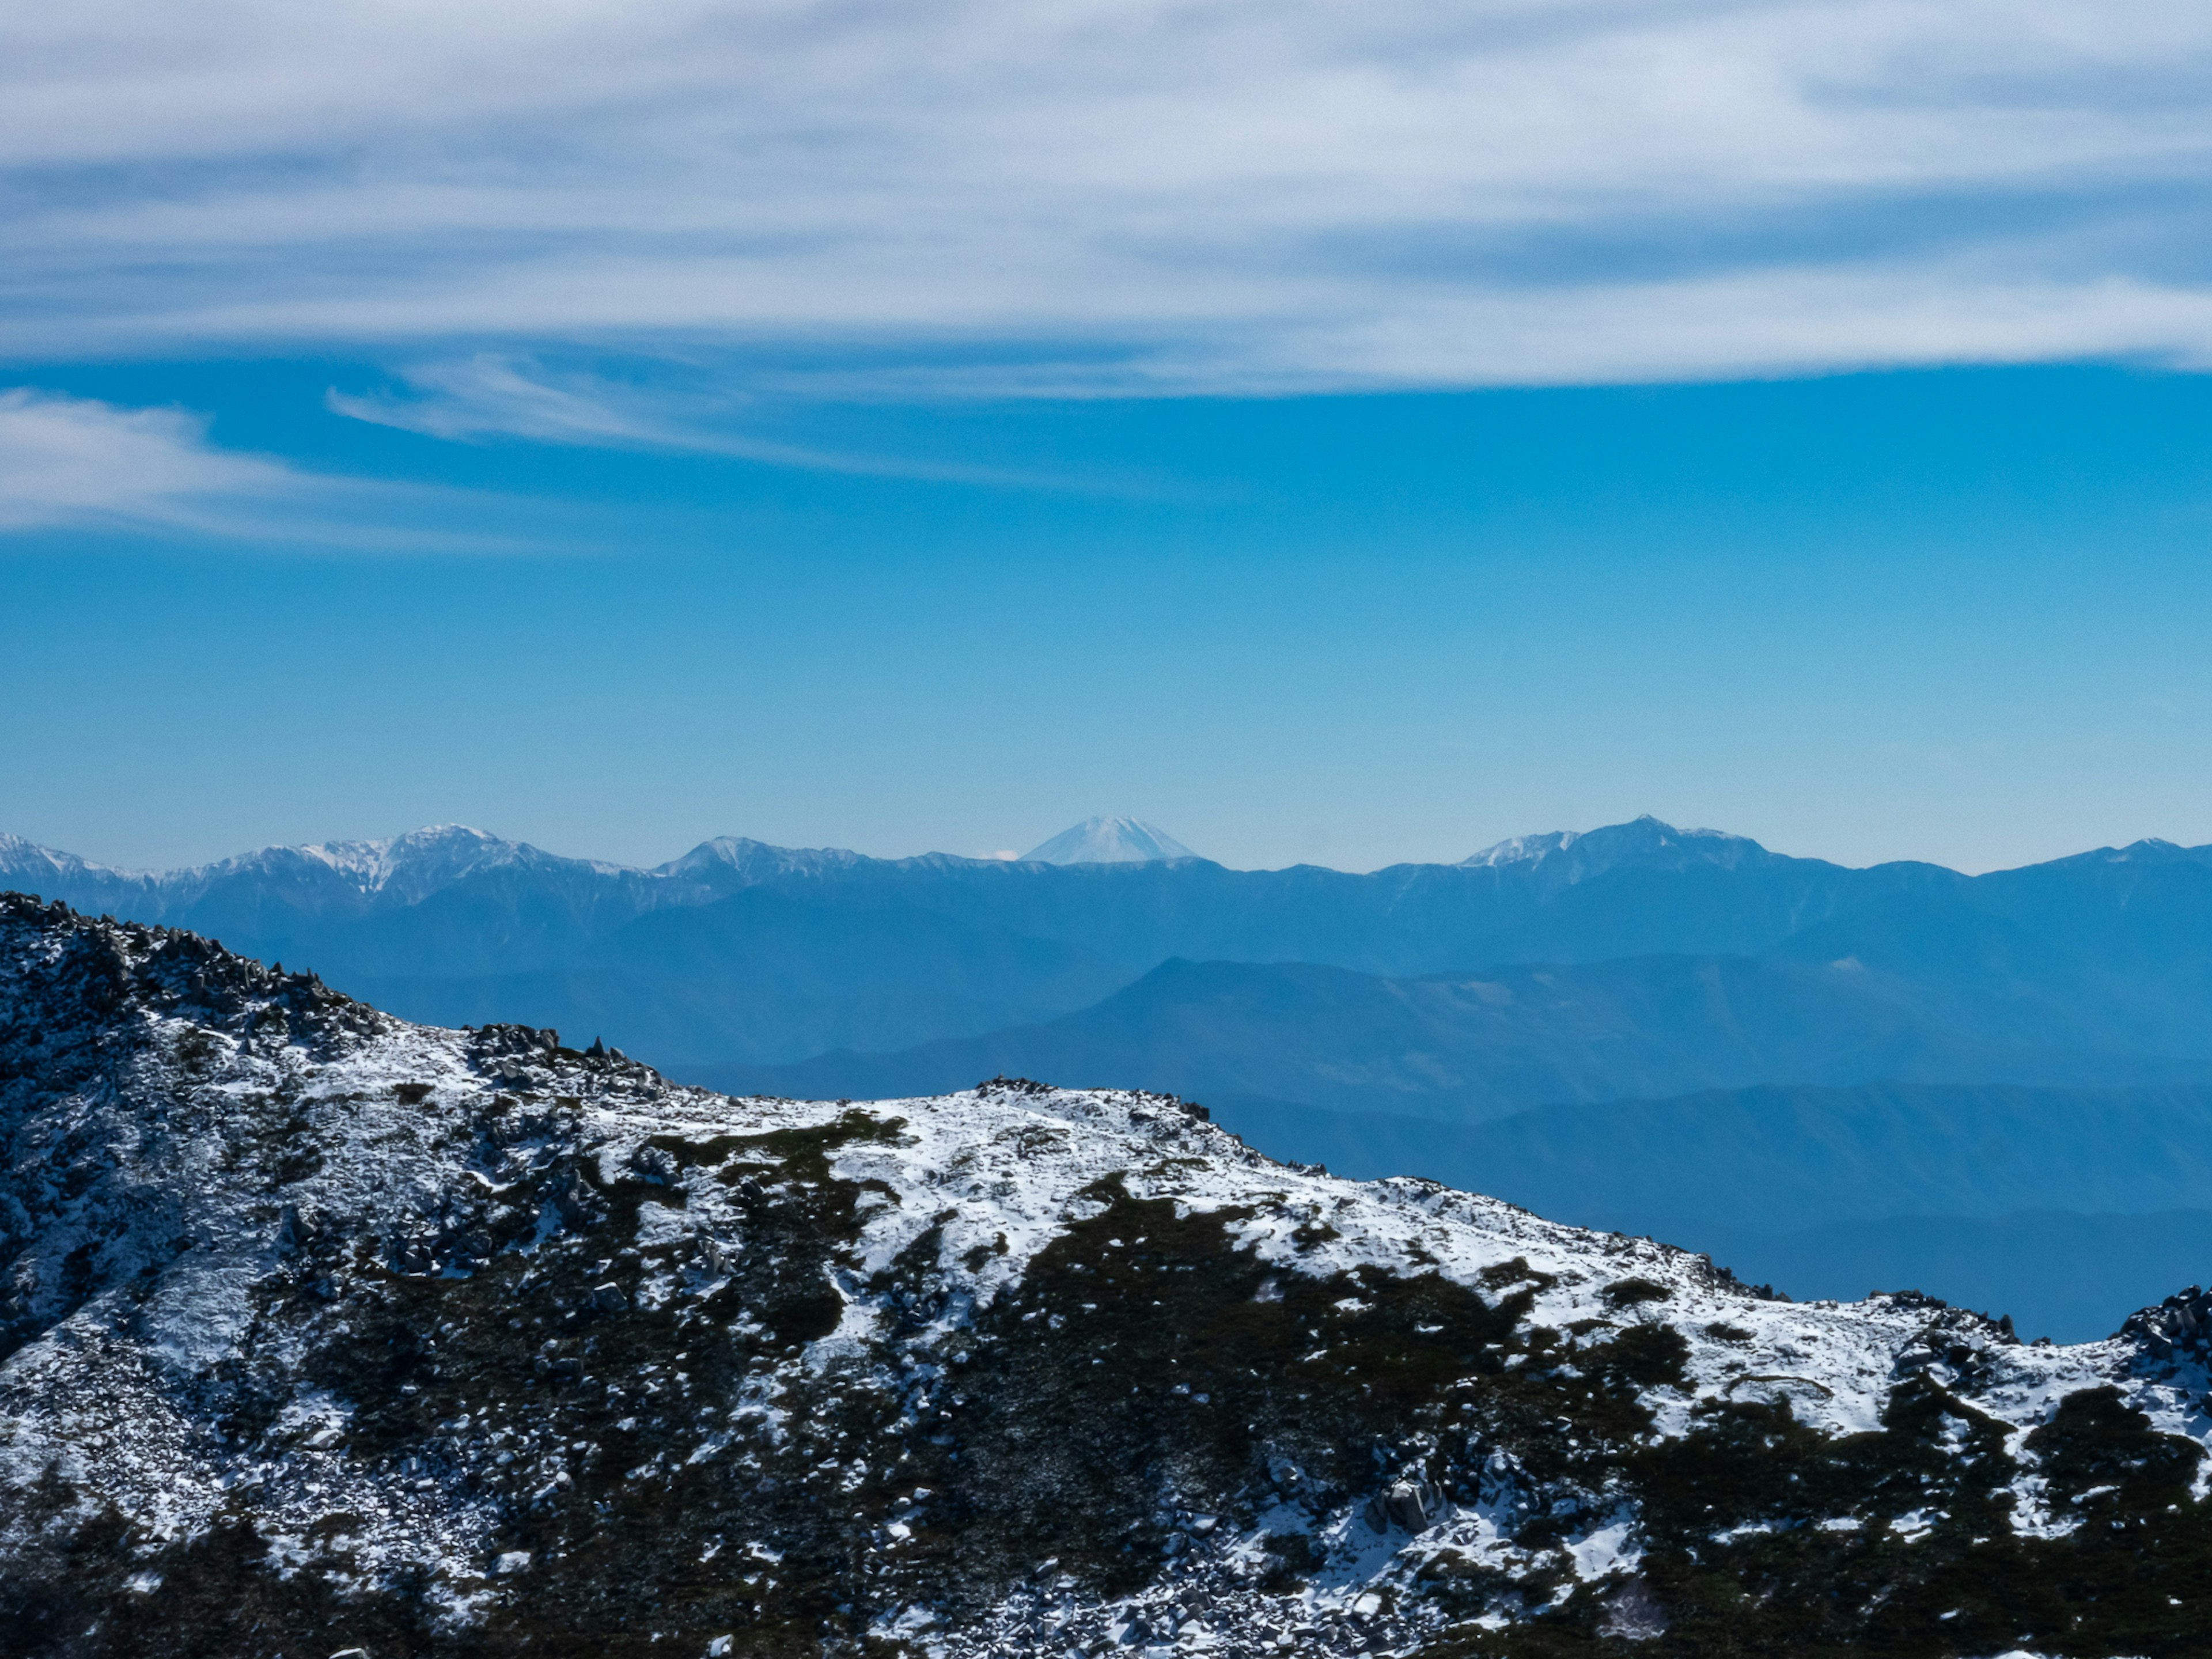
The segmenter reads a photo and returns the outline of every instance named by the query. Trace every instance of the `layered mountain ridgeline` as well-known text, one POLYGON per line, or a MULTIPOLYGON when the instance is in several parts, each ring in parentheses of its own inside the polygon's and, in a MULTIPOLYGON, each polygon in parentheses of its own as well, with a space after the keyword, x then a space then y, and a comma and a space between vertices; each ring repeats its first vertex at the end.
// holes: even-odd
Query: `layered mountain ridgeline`
MULTIPOLYGON (((1972 879, 1922 864, 1858 871, 1774 854, 1742 838, 1641 822, 1586 834, 1522 837, 1456 866, 1408 866, 1363 877, 1328 871, 1234 872, 1193 857, 1141 825, 1086 824, 1015 863, 938 856, 894 861, 721 840, 649 872, 563 858, 464 830, 260 854, 168 876, 129 876, 0 838, 0 880, 145 921, 184 921, 399 1012, 455 1025, 520 1019, 606 1038, 708 1087, 823 1097, 933 1094, 1000 1073, 1174 1091, 1215 1103, 1267 1152, 1296 1156, 1310 1129, 1331 1164, 1368 1173, 1426 1173, 1515 1189, 1518 1165, 1448 1157, 1453 1138, 1399 1129, 1397 1114, 1465 1122, 1528 1109, 1771 1085, 2008 1084, 2094 1087, 2212 1082, 2212 867, 2205 852, 2151 843, 1972 879), (1058 866, 1043 855, 1124 859, 1058 866)), ((2006 1305, 2054 1334, 2099 1334, 2159 1283, 2196 1276, 2197 1195, 2156 1208, 2091 1192, 2108 1158, 2054 1162, 2068 1180, 2027 1210, 1856 1207, 1772 1231, 1720 1210, 1571 1210, 1575 1218, 1666 1231, 1802 1293, 1895 1279, 2006 1305)), ((1553 1119, 1567 1183, 1534 1190, 1547 1203, 1610 1149, 1597 1120, 1553 1119)))
POLYGON ((1605 1102, 1781 1081, 1842 1086, 1881 1079, 2084 1085, 2212 1079, 2212 1025, 2163 1032, 2164 1050, 2129 1046, 2140 1009, 2115 992, 2125 1014, 2020 991, 1930 983, 1853 959, 1813 963, 1770 958, 1662 957, 1389 979, 1315 965, 1171 962, 1092 1007, 1048 1022, 883 1054, 837 1052, 786 1066, 732 1065, 676 1068, 723 1089, 863 1097, 939 1091, 974 1076, 1007 1073, 1068 1077, 1103 1085, 1152 1085, 1206 1098, 1260 1098, 1348 1112, 1389 1112, 1465 1122, 1546 1104, 1605 1102))
POLYGON ((1391 975, 1530 959, 1590 960, 1658 951, 1760 951, 1841 909, 1955 885, 1966 878, 1928 865, 1892 865, 1865 872, 1774 854, 1741 837, 1674 829, 1648 819, 1572 838, 1533 837, 1457 865, 1404 865, 1365 876, 1312 867, 1237 872, 1195 857, 1066 865, 929 855, 884 860, 836 850, 781 848, 725 837, 648 871, 565 858, 452 825, 388 841, 271 848, 196 869, 149 874, 115 871, 9 837, 0 838, 0 875, 12 884, 91 910, 224 936, 265 959, 283 953, 349 974, 437 966, 459 975, 558 967, 580 944, 654 910, 701 906, 756 887, 804 901, 836 894, 848 905, 910 905, 980 927, 1062 942, 1141 972, 1171 957, 1330 963, 1391 975))
POLYGON ((500 1021, 526 1009, 571 1032, 595 1035, 654 1057, 729 1052, 801 1056, 856 1045, 927 1041, 945 1031, 972 1032, 1054 1014, 1110 994, 1127 979, 1124 968, 1072 945, 970 924, 939 912, 870 896, 838 893, 804 897, 759 886, 707 905, 655 910, 587 943, 566 966, 474 975, 393 970, 357 976, 356 986, 370 999, 459 1024, 500 1021))
POLYGON ((872 1107, 717 1097, 521 1027, 428 1030, 175 933, 94 921, 15 898, 0 902, 0 1648, 21 1655, 538 1654, 1044 1655, 1170 1645, 1226 1654, 2176 1655, 2201 1652, 2212 1544, 2204 1409, 2212 1298, 2179 1295, 2098 1346, 2032 1346, 1999 1323, 1908 1296, 1807 1307, 1762 1298, 1698 1257, 1413 1180, 1361 1185, 1268 1161, 1171 1098, 1013 1083, 872 1107))
MULTIPOLYGON (((131 876, 0 836, 0 884, 145 922, 190 927, 264 959, 314 966, 330 982, 416 1017, 451 1023, 522 1018, 595 1034, 670 1066, 784 1064, 838 1048, 878 1052, 1048 1019, 1087 1007, 1172 960, 1317 964, 1399 979, 1534 963, 1579 966, 1636 957, 1753 959, 1774 996, 1812 1000, 1792 1031, 1809 1043, 1832 1027, 1880 1042, 1886 1019, 1933 1048, 2003 1053, 2027 1068, 1974 1078, 2076 1082, 2114 1057, 2137 1070, 2212 1063, 2212 853, 2151 843, 1977 878, 1917 863, 1856 870, 1772 854, 1744 839, 1644 821, 1582 835, 1522 838, 1457 866, 1407 865, 1363 876, 1310 867, 1242 872, 1193 857, 1064 865, 931 856, 892 861, 720 840, 649 872, 562 858, 463 830, 428 830, 390 842, 276 849, 167 876, 131 876)), ((1623 1005, 1674 997, 1678 970, 1663 966, 1623 1005)), ((1859 1078, 1804 1071, 1755 1081, 1854 1081, 1859 1078)), ((1666 1087, 1729 1080, 1704 1074, 1666 1087)))
MULTIPOLYGON (((855 854, 717 840, 652 871, 563 858, 456 826, 382 842, 273 848, 197 869, 149 875, 113 871, 0 836, 0 884, 123 919, 188 927, 269 962, 308 965, 349 992, 450 1024, 527 1016, 665 1054, 769 1054, 789 1059, 844 1043, 898 1043, 1061 1012, 1107 994, 1129 975, 1079 946, 1024 934, 906 897, 855 854)), ((927 887, 931 868, 974 860, 909 860, 915 884, 927 887)))
POLYGON ((1317 1162, 1353 1177, 1412 1173, 1488 1191, 1567 1222, 1662 1237, 1709 1253, 1744 1275, 1806 1296, 1858 1296, 1875 1285, 1909 1285, 2012 1314, 2023 1334, 2075 1340, 2102 1336, 2167 1285, 2212 1275, 2212 1088, 2089 1091, 1885 1085, 1850 1089, 1753 1088, 1657 1101, 1539 1109, 1464 1127, 1388 1114, 1328 1112, 1254 1097, 1208 1097, 1217 1119, 1278 1155, 1317 1162))

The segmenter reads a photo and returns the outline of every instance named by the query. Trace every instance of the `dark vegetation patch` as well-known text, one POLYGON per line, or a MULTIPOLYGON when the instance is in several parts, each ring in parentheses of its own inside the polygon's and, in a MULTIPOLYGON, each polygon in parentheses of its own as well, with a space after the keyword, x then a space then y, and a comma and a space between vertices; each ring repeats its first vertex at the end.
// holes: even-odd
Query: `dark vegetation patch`
MULTIPOLYGON (((1494 1302, 1433 1273, 1402 1278, 1371 1269, 1319 1278, 1273 1270, 1237 1243, 1232 1226, 1249 1211, 1178 1213, 1173 1200, 1133 1198, 1115 1181, 1098 1190, 1106 1209, 1069 1230, 1035 1258, 1019 1286, 978 1319, 974 1349, 942 1413, 931 1480, 947 1494, 923 1547, 982 1565, 981 1582, 1013 1578, 1042 1555, 1102 1595, 1146 1583, 1182 1540, 1176 1522, 1196 1511, 1241 1513, 1280 1497, 1321 1504, 1364 1493, 1403 1468, 1425 1468, 1445 1436, 1449 1394, 1471 1378, 1502 1378, 1533 1292, 1525 1286, 1494 1302)), ((1278 1542, 1285 1573, 1310 1569, 1300 1547, 1278 1542)))
POLYGON ((1908 1659, 1952 1659, 2021 1649, 2075 1659, 2105 1659, 2119 1653, 2174 1659, 2206 1650, 2201 1599, 2212 1586, 2212 1535, 2204 1506, 2186 1498, 2198 1451, 2192 1443, 2158 1434, 2109 1389, 2071 1395, 2027 1444, 2055 1492, 2094 1492, 2079 1508, 2088 1523, 2067 1538, 2033 1540, 2013 1535, 2009 1484, 2021 1471, 2004 1453, 2002 1426, 1923 1378, 1900 1383, 1876 1432, 1831 1438, 1797 1423, 1786 1403, 1726 1405, 1705 1410, 1690 1437, 1629 1453, 1621 1473, 1644 1501, 1648 1547, 1639 1589, 1666 1621, 1629 1648, 1604 1634, 1608 1609, 1603 1595, 1579 1592, 1565 1609, 1500 1635, 1470 1635, 1435 1651, 1504 1656, 1590 1656, 1632 1651, 1657 1659, 1751 1655, 1776 1659, 1839 1659, 1871 1654, 1908 1659))
MULTIPOLYGON (((242 1515, 166 1549, 132 1535, 118 1522, 78 1527, 0 1585, 0 1651, 14 1655, 275 1656, 364 1646, 373 1655, 653 1655, 701 1651, 714 1635, 734 1634, 756 1655, 820 1655, 827 1640, 857 1644, 854 1587, 867 1581, 888 1505, 902 1401, 833 1373, 795 1389, 787 1363, 843 1304, 830 1276, 859 1231, 855 1206, 865 1188, 830 1178, 827 1159, 839 1145, 896 1133, 858 1112, 823 1128, 733 1138, 726 1146, 672 1145, 665 1139, 612 1180, 563 1132, 562 1114, 509 1101, 479 1125, 477 1162, 513 1176, 495 1200, 460 1191, 419 1237, 346 1239, 300 1224, 286 1271, 266 1286, 250 1361, 218 1382, 221 1429, 273 1455, 289 1449, 274 1411, 289 1386, 252 1367, 255 1344, 303 1330, 311 1343, 306 1381, 354 1404, 344 1452, 376 1485, 394 1492, 428 1488, 451 1504, 485 1507, 497 1520, 483 1559, 459 1564, 481 1572, 502 1555, 528 1558, 491 1582, 489 1618, 474 1628, 441 1625, 423 1575, 364 1584, 349 1536, 356 1517, 332 1512, 304 1540, 310 1559, 301 1571, 279 1570, 268 1538, 242 1515), (745 1248, 730 1251, 689 1240, 641 1249, 634 1242, 641 1206, 682 1206, 670 1169, 759 1169, 730 1184, 745 1248), (542 1215, 559 1218, 550 1237, 537 1238, 542 1215)), ((20 1534, 33 1519, 27 1501, 0 1503, 0 1523, 20 1534)))
POLYGON ((751 1654, 818 1653, 824 1635, 854 1637, 848 1586, 866 1571, 872 1517, 887 1506, 883 1479, 871 1466, 897 1412, 896 1400, 835 1376, 794 1393, 775 1377, 803 1346, 836 1328, 844 1303, 833 1278, 857 1232, 860 1186, 832 1178, 827 1159, 841 1145, 896 1136, 898 1127, 854 1111, 830 1126, 697 1142, 656 1136, 616 1180, 603 1180, 592 1156, 560 1153, 539 1162, 538 1192, 569 1224, 532 1255, 498 1254, 468 1279, 384 1275, 319 1360, 325 1384, 362 1403, 361 1451, 494 1497, 506 1518, 496 1551, 527 1553, 530 1565, 512 1573, 481 1638, 493 1652, 665 1656, 672 1638, 701 1648, 714 1634, 739 1633, 751 1654), (657 1249, 632 1244, 641 1204, 684 1205, 684 1170, 704 1167, 724 1186, 740 1216, 735 1249, 691 1238, 657 1249), (487 1475, 483 1454, 496 1447, 519 1454, 504 1472, 487 1475))
POLYGON ((439 1632, 434 1623, 428 1576, 417 1571, 380 1589, 344 1596, 319 1573, 283 1574, 271 1568, 269 1540, 248 1516, 228 1513, 192 1539, 155 1547, 111 1510, 32 1550, 16 1554, 0 1588, 0 1653, 84 1659, 279 1659, 312 1639, 316 1654, 356 1645, 376 1655, 436 1655, 470 1659, 482 1648, 473 1635, 439 1632))

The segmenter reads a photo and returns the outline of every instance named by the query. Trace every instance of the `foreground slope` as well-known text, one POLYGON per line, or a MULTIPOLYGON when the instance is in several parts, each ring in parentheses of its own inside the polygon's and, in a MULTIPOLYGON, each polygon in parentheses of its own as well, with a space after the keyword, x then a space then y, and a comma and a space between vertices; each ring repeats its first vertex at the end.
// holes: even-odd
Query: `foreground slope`
POLYGON ((14 897, 0 903, 0 1649, 13 1654, 825 1654, 1047 1655, 1128 1646, 1233 1653, 2177 1654, 2202 1651, 2212 1568, 2204 1461, 2207 1297, 2179 1296, 2108 1343, 2026 1347, 2002 1326, 1910 1296, 1800 1306, 1763 1298, 1698 1258, 1419 1182, 1355 1184, 1264 1159, 1171 1098, 998 1082, 948 1097, 872 1104, 724 1099, 525 1028, 420 1029, 181 934, 102 922, 14 897))

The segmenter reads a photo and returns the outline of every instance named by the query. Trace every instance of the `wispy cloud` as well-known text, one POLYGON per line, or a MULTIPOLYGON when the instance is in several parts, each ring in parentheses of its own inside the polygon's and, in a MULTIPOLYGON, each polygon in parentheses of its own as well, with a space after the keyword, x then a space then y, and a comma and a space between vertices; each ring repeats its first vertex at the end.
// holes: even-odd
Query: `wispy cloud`
POLYGON ((278 463, 218 452, 206 442, 204 423, 182 411, 165 409, 125 410, 100 402, 18 388, 0 392, 0 531, 84 525, 172 528, 203 526, 239 501, 264 501, 294 493, 296 476, 278 463))
POLYGON ((406 394, 327 392, 325 403, 335 414, 459 441, 513 437, 558 445, 641 449, 713 455, 802 470, 1016 487, 1126 492, 1125 483, 817 448, 756 438, 732 430, 730 397, 704 398, 619 385, 590 375, 555 374, 533 362, 495 353, 477 353, 457 359, 416 365, 404 373, 406 394))
POLYGON ((415 522, 431 504, 451 513, 462 494, 336 477, 297 470, 271 459, 221 449, 210 441, 204 419, 176 408, 123 408, 102 401, 21 387, 0 392, 0 535, 59 529, 119 532, 397 551, 486 551, 520 545, 514 536, 424 527, 415 522))
POLYGON ((0 20, 0 180, 10 220, 0 349, 19 356, 192 341, 364 343, 463 366, 424 376, 416 398, 351 408, 459 434, 490 414, 555 442, 669 444, 671 433, 580 387, 494 384, 548 342, 649 351, 768 343, 796 363, 814 346, 836 372, 786 372, 784 389, 848 396, 1223 391, 1784 373, 1865 364, 2121 356, 2198 364, 2212 355, 2212 264, 2203 255, 2212 148, 2212 10, 2172 0, 1368 0, 953 1, 922 8, 856 0, 396 5, 106 0, 0 20))

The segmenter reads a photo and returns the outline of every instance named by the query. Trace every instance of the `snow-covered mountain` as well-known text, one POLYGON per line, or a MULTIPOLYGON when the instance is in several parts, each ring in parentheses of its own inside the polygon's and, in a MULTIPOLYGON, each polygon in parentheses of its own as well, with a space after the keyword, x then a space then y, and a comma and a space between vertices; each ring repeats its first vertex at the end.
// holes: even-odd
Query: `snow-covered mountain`
POLYGON ((1057 865, 1144 863, 1195 858, 1195 854, 1161 830, 1134 818, 1093 817, 1055 836, 1025 854, 1023 861, 1057 865))
POLYGON ((1796 1306, 1652 1241, 1583 1231, 1429 1182, 1351 1182, 1268 1161, 1175 1098, 996 1080, 945 1097, 861 1104, 719 1097, 521 1026, 415 1027, 195 938, 0 899, 0 1621, 10 1654, 927 1655, 952 1659, 1104 1652, 1492 1655, 2182 1654, 2201 1648, 2212 1537, 2205 1447, 2210 1299, 2190 1291, 2086 1347, 2021 1346, 2006 1326, 1909 1293, 1796 1306))
POLYGON ((1731 870, 1746 864, 1776 860, 1777 856, 1750 838, 1708 829, 1678 829, 1647 814, 1632 821, 1584 832, 1569 830, 1514 836, 1478 852, 1463 861, 1463 868, 1516 868, 1559 884, 1571 884, 1622 867, 1681 871, 1703 866, 1731 870))
POLYGON ((504 874, 550 890, 633 889, 633 908, 709 901, 761 872, 819 867, 823 860, 853 861, 856 854, 803 852, 730 838, 709 842, 677 860, 649 870, 560 855, 460 824, 422 828, 392 838, 268 847, 204 865, 159 872, 125 871, 45 848, 14 836, 0 836, 0 882, 26 890, 89 896, 111 892, 139 919, 157 920, 185 913, 223 892, 250 894, 253 905, 310 914, 355 914, 414 907, 462 882, 504 874))

